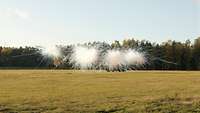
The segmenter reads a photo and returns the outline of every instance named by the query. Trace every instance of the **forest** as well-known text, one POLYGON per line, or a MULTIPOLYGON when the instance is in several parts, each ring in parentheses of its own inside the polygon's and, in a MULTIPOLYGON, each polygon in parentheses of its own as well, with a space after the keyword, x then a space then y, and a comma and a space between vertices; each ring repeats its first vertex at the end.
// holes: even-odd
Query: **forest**
MULTIPOLYGON (((90 47, 91 46, 100 48, 104 50, 105 51, 101 51, 104 52, 109 49, 135 49, 139 51, 144 53, 146 57, 148 62, 147 62, 142 66, 136 68, 139 70, 200 70, 200 37, 198 38, 197 38, 193 41, 189 40, 189 39, 184 42, 180 42, 172 40, 169 40, 165 42, 159 44, 159 43, 152 42, 145 40, 135 40, 134 38, 123 40, 122 42, 118 41, 117 40, 110 44, 105 42, 90 42, 82 44, 83 45, 90 47)), ((61 62, 60 60, 64 58, 53 58, 45 57, 37 51, 41 51, 36 47, 4 47, 0 46, 0 68, 3 69, 73 69, 72 63, 71 65, 69 61, 61 62)), ((72 47, 75 45, 56 45, 61 49, 64 54, 64 56, 70 56, 72 51, 72 47)))

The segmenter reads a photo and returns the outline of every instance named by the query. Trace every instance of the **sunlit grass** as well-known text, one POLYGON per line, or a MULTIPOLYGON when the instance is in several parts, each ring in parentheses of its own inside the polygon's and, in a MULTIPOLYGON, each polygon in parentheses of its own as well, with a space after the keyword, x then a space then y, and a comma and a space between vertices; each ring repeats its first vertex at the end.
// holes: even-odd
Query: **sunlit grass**
POLYGON ((111 73, 107 72, 85 71, 76 71, 54 70, 0 70, 0 112, 6 113, 9 112, 50 112, 54 113, 73 112, 100 112, 98 113, 105 112, 162 112, 164 113, 172 111, 195 112, 200 111, 200 72, 171 72, 167 71, 163 72, 159 71, 148 71, 122 72, 113 72, 111 73))

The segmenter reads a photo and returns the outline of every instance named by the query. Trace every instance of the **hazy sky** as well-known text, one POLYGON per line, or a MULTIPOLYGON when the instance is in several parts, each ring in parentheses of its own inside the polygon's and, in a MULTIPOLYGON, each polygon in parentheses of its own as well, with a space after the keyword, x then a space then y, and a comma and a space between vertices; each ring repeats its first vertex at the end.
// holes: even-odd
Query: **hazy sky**
POLYGON ((170 39, 174 39, 178 41, 183 41, 190 38, 192 40, 200 35, 200 0, 0 0, 0 45, 7 46, 11 46, 28 45, 28 46, 52 44, 58 44, 81 43, 89 41, 106 41, 121 40, 125 38, 134 37, 139 40, 146 39, 155 42, 161 42, 170 39))

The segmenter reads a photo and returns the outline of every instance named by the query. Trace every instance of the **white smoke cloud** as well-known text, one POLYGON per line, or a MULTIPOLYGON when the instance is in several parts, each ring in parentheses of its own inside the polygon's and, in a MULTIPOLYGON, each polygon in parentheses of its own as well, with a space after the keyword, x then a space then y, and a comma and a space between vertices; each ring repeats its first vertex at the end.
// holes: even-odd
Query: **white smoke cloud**
POLYGON ((55 46, 48 46, 40 47, 39 50, 40 48, 40 53, 44 56, 55 58, 57 58, 61 57, 62 53, 61 54, 61 49, 54 45, 55 46))
POLYGON ((75 64, 75 66, 80 68, 83 69, 92 68, 92 65, 95 64, 96 60, 97 62, 98 56, 99 54, 97 49, 93 48, 89 48, 84 46, 76 46, 73 51, 73 53, 70 59, 71 59, 71 62, 75 64))
POLYGON ((145 64, 145 58, 144 54, 135 50, 131 49, 127 50, 109 50, 105 56, 105 62, 106 66, 108 66, 110 71, 111 70, 118 68, 119 69, 130 67, 133 66, 139 66, 145 64))
POLYGON ((121 51, 117 50, 109 50, 105 56, 105 63, 109 68, 111 70, 122 65, 124 65, 125 62, 124 61, 123 57, 124 57, 121 51))
POLYGON ((136 65, 136 66, 145 64, 145 58, 144 54, 135 50, 132 50, 130 49, 124 52, 124 58, 126 65, 129 65, 127 66, 132 65, 136 65))
POLYGON ((59 47, 55 46, 48 46, 46 47, 42 47, 40 50, 42 55, 50 57, 54 59, 59 58, 60 58, 63 60, 58 60, 60 65, 60 61, 63 62, 70 60, 69 61, 75 68, 82 69, 107 69, 111 71, 118 70, 125 70, 134 69, 138 66, 140 66, 146 63, 146 61, 144 53, 137 51, 133 49, 125 50, 107 50, 106 54, 99 52, 102 51, 95 48, 96 47, 80 46, 74 46, 72 52, 69 51, 67 52, 72 54, 68 56, 64 56, 64 59, 63 59, 61 50, 59 47), (69 60, 64 60, 67 59, 69 60))

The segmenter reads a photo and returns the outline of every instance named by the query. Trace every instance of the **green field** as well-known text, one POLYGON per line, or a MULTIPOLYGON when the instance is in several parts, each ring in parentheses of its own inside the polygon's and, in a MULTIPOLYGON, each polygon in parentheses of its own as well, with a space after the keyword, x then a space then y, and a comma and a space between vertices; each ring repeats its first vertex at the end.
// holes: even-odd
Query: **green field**
POLYGON ((124 72, 106 72, 84 71, 75 71, 53 70, 0 70, 0 113, 65 113, 104 113, 114 112, 119 113, 159 113, 178 112, 182 113, 195 112, 200 112, 200 72, 182 72, 184 71, 176 72, 146 71, 124 72))

